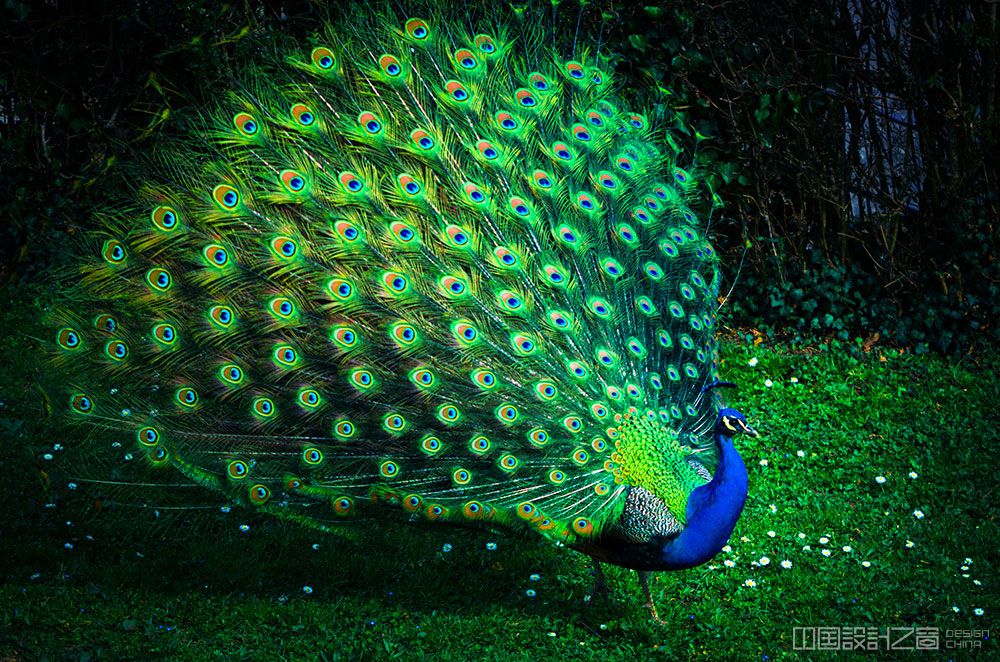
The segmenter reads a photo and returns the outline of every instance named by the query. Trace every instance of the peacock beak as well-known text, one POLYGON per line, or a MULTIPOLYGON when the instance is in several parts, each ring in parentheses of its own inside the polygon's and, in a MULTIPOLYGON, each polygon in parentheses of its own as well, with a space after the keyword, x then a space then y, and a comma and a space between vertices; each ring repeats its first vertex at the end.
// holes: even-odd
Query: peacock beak
POLYGON ((759 437, 760 435, 756 430, 751 427, 745 422, 737 419, 737 422, 740 427, 743 433, 753 437, 759 437))

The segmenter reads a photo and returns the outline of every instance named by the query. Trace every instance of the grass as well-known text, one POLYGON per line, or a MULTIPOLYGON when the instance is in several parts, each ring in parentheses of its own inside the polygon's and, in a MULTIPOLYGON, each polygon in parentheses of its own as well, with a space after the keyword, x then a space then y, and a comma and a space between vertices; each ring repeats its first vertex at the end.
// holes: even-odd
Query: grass
MULTIPOLYGON (((3 291, 0 325, 8 365, 0 394, 0 478, 7 492, 0 530, 5 550, 0 558, 0 659, 171 659, 495 659, 499 660, 692 658, 773 660, 794 657, 792 627, 939 627, 939 650, 947 652, 948 630, 989 629, 1000 607, 996 573, 998 533, 995 454, 1000 383, 995 356, 955 361, 886 349, 767 347, 740 339, 725 342, 723 374, 742 386, 731 398, 766 435, 737 443, 750 469, 750 497, 728 551, 701 568, 657 576, 653 591, 666 628, 647 617, 633 573, 611 569, 612 601, 587 600, 592 583, 585 558, 538 540, 448 528, 359 521, 337 538, 241 512, 170 513, 146 509, 127 512, 47 506, 46 482, 58 475, 43 454, 74 440, 47 418, 41 386, 52 378, 28 350, 44 291, 27 286, 3 291)), ((961 653, 994 656, 994 641, 961 653)))

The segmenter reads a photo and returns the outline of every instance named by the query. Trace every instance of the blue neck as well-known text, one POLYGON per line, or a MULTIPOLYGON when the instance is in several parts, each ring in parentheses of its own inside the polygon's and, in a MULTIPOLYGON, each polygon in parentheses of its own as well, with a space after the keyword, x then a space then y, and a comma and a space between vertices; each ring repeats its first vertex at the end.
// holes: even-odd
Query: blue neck
POLYGON ((727 542, 743 509, 748 491, 748 480, 746 468, 730 437, 717 432, 715 436, 716 445, 719 453, 719 463, 711 482, 694 490, 689 497, 686 510, 687 520, 686 528, 662 549, 662 559, 669 568, 680 569, 700 565, 715 556, 727 542))

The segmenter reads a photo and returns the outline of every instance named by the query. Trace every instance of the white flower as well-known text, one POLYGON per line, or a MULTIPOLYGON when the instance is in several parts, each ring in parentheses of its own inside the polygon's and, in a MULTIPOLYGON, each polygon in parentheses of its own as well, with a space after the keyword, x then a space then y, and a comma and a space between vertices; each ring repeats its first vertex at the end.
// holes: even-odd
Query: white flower
POLYGON ((982 582, 980 580, 976 579, 973 580, 974 585, 981 586, 982 584, 982 582))
POLYGON ((717 566, 715 565, 709 565, 708 568, 709 570, 713 570, 717 569, 717 566))
POLYGON ((767 378, 764 382, 765 387, 767 387, 769 388, 773 386, 773 384, 772 380, 768 379, 767 378))
POLYGON ((828 538, 824 536, 825 537, 820 537, 818 542, 822 544, 826 544, 830 541, 829 540, 828 538))
POLYGON ((754 357, 748 361, 748 366, 753 367, 757 365, 759 361, 758 362, 758 358, 754 357))
POLYGON ((723 564, 727 567, 732 567, 736 566, 734 561, 730 559, 726 559, 723 564))
POLYGON ((864 567, 867 568, 871 567, 872 563, 868 561, 864 561, 860 564, 864 567))
POLYGON ((912 479, 916 479, 918 476, 918 474, 916 472, 912 471, 907 475, 912 479))
POLYGON ((925 517, 924 512, 918 509, 913 511, 913 516, 918 519, 922 519, 925 517))
POLYGON ((846 545, 842 547, 842 551, 848 553, 852 552, 852 547, 848 545, 846 545))
POLYGON ((799 382, 798 378, 794 376, 789 378, 790 383, 797 383, 799 382))
POLYGON ((745 543, 748 542, 749 542, 749 538, 746 536, 741 536, 741 541, 745 543))
POLYGON ((770 531, 768 531, 767 534, 769 537, 773 538, 776 536, 776 532, 772 530, 770 531))
POLYGON ((967 557, 966 557, 963 564, 970 565, 974 562, 973 561, 971 558, 967 557))
POLYGON ((879 484, 883 484, 886 482, 886 478, 880 475, 875 477, 875 481, 879 484))
POLYGON ((963 573, 962 576, 964 578, 969 578, 971 575, 968 573, 963 573))
POLYGON ((800 539, 804 539, 806 538, 806 534, 802 532, 799 532, 798 534, 798 538, 800 539))
POLYGON ((967 571, 970 569, 968 565, 962 565, 961 568, 962 571, 967 571))
POLYGON ((796 453, 797 456, 801 458, 801 457, 805 457, 805 452, 802 450, 797 450, 796 453))
POLYGON ((727 544, 722 549, 723 552, 727 552, 728 553, 732 551, 732 550, 731 546, 727 544))
POLYGON ((973 610, 975 615, 980 616, 984 615, 985 611, 981 608, 976 608, 973 610))
POLYGON ((751 579, 747 579, 746 581, 745 579, 744 585, 751 588, 756 586, 756 582, 755 581, 751 579))
POLYGON ((306 585, 302 587, 303 592, 308 595, 313 593, 313 589, 310 585, 306 585))
POLYGON ((953 612, 958 613, 960 612, 960 608, 956 606, 953 606, 952 608, 953 612))
POLYGON ((770 504, 769 508, 772 514, 777 512, 777 506, 774 504, 770 504))
POLYGON ((442 551, 445 553, 451 552, 453 548, 451 544, 445 543, 442 547, 442 551))
POLYGON ((914 542, 910 540, 906 540, 905 545, 906 548, 912 548, 916 545, 915 544, 914 542))
POLYGON ((760 558, 758 562, 761 566, 765 566, 770 564, 770 559, 765 556, 760 558))
POLYGON ((807 551, 805 552, 811 551, 811 547, 810 545, 806 545, 802 547, 802 551, 807 551))
POLYGON ((781 563, 781 567, 785 569, 790 569, 792 566, 792 562, 789 560, 783 560, 781 563))
POLYGON ((823 556, 828 557, 832 554, 831 553, 829 549, 823 549, 821 553, 822 553, 823 556))
POLYGON ((761 459, 759 463, 761 467, 762 466, 768 466, 768 460, 766 459, 761 459))

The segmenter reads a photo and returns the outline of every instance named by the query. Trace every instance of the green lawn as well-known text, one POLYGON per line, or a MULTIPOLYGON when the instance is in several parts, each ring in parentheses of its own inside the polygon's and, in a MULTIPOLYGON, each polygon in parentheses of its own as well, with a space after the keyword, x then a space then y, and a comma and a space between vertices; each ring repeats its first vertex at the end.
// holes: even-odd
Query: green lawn
POLYGON ((774 660, 793 656, 793 627, 939 628, 938 653, 930 658, 1000 655, 992 638, 977 650, 948 651, 948 630, 989 629, 1000 608, 995 572, 998 531, 995 457, 1000 389, 995 356, 949 360, 876 347, 867 353, 844 347, 765 347, 731 339, 723 345, 723 375, 742 387, 729 395, 764 436, 737 440, 750 471, 750 497, 730 547, 709 565, 658 577, 653 589, 665 627, 650 621, 632 572, 610 570, 611 602, 587 599, 592 581, 584 557, 538 540, 423 525, 353 522, 336 538, 243 512, 96 509, 85 502, 46 508, 45 482, 58 469, 43 457, 54 445, 75 443, 48 418, 40 384, 51 378, 30 351, 45 291, 32 287, 0 291, 1 350, 9 363, 0 389, 0 478, 8 494, 0 525, 0 659, 478 659, 645 659, 649 657, 774 660))

